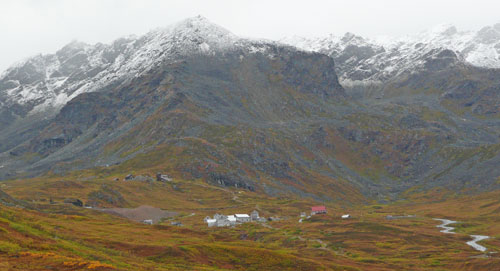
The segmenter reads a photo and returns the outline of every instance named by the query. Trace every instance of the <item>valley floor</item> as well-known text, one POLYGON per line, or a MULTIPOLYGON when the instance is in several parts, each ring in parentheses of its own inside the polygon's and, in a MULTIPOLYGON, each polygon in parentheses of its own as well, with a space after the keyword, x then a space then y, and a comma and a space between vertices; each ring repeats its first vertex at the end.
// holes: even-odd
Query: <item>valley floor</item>
POLYGON ((327 203, 328 214, 316 215, 299 223, 300 212, 309 212, 311 206, 319 204, 311 200, 282 197, 269 197, 255 192, 210 186, 201 181, 152 182, 148 181, 113 181, 114 177, 81 178, 72 177, 51 177, 4 182, 0 186, 1 190, 24 202, 25 207, 0 205, 0 270, 493 270, 500 267, 500 238, 499 191, 472 196, 453 196, 443 191, 432 191, 425 194, 412 194, 407 200, 385 205, 339 202, 327 203), (96 210, 63 203, 65 198, 76 198, 87 202, 89 195, 95 195, 97 190, 102 196, 101 207, 136 207, 147 204, 176 214, 152 226, 96 210), (202 218, 216 214, 250 213, 255 208, 263 217, 279 217, 279 221, 261 223, 253 222, 225 228, 208 227, 202 218), (441 223, 432 218, 446 218, 462 222, 453 225, 457 234, 443 234, 437 226, 441 223), (465 243, 474 235, 487 235, 492 238, 478 242, 488 250, 481 253, 465 243), (351 219, 340 219, 341 214, 351 214, 351 219), (171 226, 172 221, 182 222, 182 226, 171 226), (394 219, 386 219, 391 214, 394 219), (397 216, 416 215, 408 217, 397 216))

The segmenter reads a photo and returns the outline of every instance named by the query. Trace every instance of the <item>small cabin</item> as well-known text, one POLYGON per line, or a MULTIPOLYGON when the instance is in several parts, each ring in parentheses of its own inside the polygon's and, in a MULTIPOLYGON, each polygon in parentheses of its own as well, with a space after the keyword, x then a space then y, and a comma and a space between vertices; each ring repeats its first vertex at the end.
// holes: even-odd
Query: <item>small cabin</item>
POLYGON ((327 212, 326 207, 324 206, 315 206, 311 207, 311 215, 320 214, 326 214, 327 212))
POLYGON ((151 219, 146 219, 148 220, 143 220, 142 223, 150 225, 153 225, 153 220, 151 219))
POLYGON ((345 214, 340 217, 343 219, 347 219, 351 218, 351 215, 349 214, 345 214))

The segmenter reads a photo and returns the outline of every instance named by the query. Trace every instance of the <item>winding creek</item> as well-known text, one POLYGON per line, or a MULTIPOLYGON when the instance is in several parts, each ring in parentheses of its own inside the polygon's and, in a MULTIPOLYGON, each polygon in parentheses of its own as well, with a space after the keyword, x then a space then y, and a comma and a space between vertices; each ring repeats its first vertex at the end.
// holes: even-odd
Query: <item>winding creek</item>
MULTIPOLYGON (((488 249, 487 248, 481 245, 477 244, 477 242, 490 238, 489 236, 479 235, 469 235, 474 239, 465 243, 470 246, 479 251, 484 252, 488 249)), ((456 233, 452 231, 456 228, 447 225, 457 223, 457 221, 456 221, 445 219, 434 218, 434 220, 437 220, 442 222, 442 224, 435 226, 443 229, 439 232, 451 234, 455 234, 456 233)))

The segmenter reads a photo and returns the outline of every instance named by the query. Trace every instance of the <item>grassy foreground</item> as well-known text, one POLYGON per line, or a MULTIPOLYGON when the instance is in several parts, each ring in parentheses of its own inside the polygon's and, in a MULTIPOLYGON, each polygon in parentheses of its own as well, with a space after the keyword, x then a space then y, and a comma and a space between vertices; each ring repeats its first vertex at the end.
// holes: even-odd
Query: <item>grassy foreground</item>
POLYGON ((326 204, 329 211, 327 215, 318 215, 299 223, 299 214, 318 202, 291 197, 270 197, 256 192, 211 186, 201 181, 175 180, 171 183, 144 181, 115 181, 116 176, 90 177, 72 175, 63 177, 57 176, 11 181, 0 184, 0 189, 17 199, 23 200, 25 207, 0 205, 0 270, 493 270, 500 266, 500 258, 496 253, 500 248, 500 215, 500 192, 494 192, 472 196, 455 196, 443 191, 433 191, 426 194, 414 194, 406 201, 388 205, 366 204, 345 201, 326 204), (177 212, 177 216, 151 226, 101 212, 97 210, 78 207, 62 202, 67 198, 75 198, 104 207, 133 207, 148 205, 177 212), (230 228, 207 228, 202 218, 217 213, 248 213, 255 209, 259 210, 261 216, 281 218, 280 220, 264 223, 249 223, 230 228), (493 238, 480 242, 489 249, 487 254, 476 251, 464 243, 470 239, 469 234, 489 235, 493 238), (447 218, 457 220, 457 234, 442 234, 435 226, 440 223, 431 218, 447 218), (416 217, 388 220, 386 215, 416 215, 416 217), (339 216, 346 213, 352 214, 352 219, 342 220, 339 216), (171 221, 180 221, 184 226, 171 226, 171 221), (101 198, 94 195, 108 195, 101 198))

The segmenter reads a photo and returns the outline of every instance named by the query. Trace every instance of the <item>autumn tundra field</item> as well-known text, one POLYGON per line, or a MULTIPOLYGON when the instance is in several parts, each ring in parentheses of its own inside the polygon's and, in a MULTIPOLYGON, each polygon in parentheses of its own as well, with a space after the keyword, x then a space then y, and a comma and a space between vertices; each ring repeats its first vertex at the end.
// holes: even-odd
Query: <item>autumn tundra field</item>
POLYGON ((100 171, 82 171, 62 176, 50 175, 38 178, 2 182, 0 213, 0 270, 255 270, 494 270, 500 263, 497 253, 500 248, 499 192, 457 196, 448 191, 438 189, 421 194, 409 193, 406 200, 385 204, 366 201, 360 202, 345 200, 334 203, 326 203, 328 213, 304 218, 299 223, 301 211, 309 214, 311 206, 319 204, 313 200, 288 196, 272 197, 246 190, 210 186, 200 180, 188 181, 176 179, 170 182, 147 181, 125 181, 123 177, 107 169, 100 171), (131 208, 145 205, 157 207, 175 214, 150 225, 101 211, 110 207, 131 208), (208 227, 202 218, 216 214, 249 213, 257 209, 261 216, 277 218, 273 221, 247 223, 231 227, 208 227), (470 240, 470 234, 483 234, 492 237, 480 243, 487 248, 486 252, 476 251, 465 243, 470 240), (441 223, 432 218, 446 218, 456 220, 456 234, 444 234, 435 226, 441 223), (84 200, 84 207, 64 202, 68 198, 84 200), (84 208, 89 198, 102 209, 84 208), (350 214, 350 219, 341 219, 341 214, 350 214), (97 192, 103 195, 99 200, 93 197, 97 192), (172 221, 181 222, 181 226, 172 225, 172 221), (390 220, 387 216, 402 216, 390 220))

